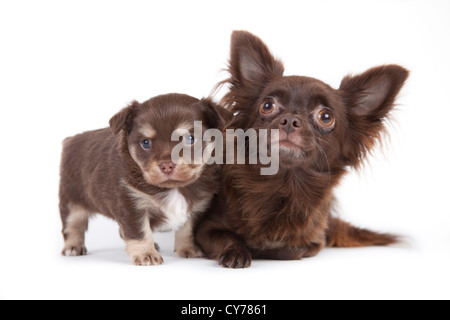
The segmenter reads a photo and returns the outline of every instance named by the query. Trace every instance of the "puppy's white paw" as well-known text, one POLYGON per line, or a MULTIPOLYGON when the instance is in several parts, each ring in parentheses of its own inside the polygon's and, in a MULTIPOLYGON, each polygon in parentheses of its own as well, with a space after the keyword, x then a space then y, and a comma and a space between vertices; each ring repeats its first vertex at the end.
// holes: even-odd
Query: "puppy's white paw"
POLYGON ((205 256, 201 249, 198 247, 194 245, 189 245, 191 246, 183 246, 177 247, 176 246, 175 251, 180 257, 185 258, 200 258, 205 256))
POLYGON ((87 254, 87 250, 85 246, 84 245, 81 245, 77 246, 65 246, 62 251, 62 255, 65 256, 82 256, 87 254))
POLYGON ((164 263, 162 256, 155 250, 153 251, 149 251, 145 253, 137 255, 132 256, 131 258, 135 265, 140 266, 151 266, 160 265, 164 263))

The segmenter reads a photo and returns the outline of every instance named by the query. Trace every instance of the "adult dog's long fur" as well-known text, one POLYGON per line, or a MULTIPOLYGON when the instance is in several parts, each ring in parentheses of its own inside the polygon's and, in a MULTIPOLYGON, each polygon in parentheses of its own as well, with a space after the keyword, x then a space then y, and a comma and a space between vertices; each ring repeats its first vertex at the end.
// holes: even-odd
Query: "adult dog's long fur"
POLYGON ((223 100, 225 105, 235 116, 228 129, 277 129, 281 132, 279 141, 271 141, 279 144, 280 156, 280 171, 274 176, 260 176, 261 165, 225 165, 221 192, 214 201, 213 210, 197 225, 196 240, 208 257, 217 260, 222 266, 234 268, 250 267, 252 258, 299 259, 316 255, 324 246, 351 247, 394 244, 397 240, 395 235, 379 233, 355 227, 333 216, 330 212, 334 202, 333 190, 350 167, 358 167, 368 153, 380 138, 384 127, 383 122, 393 108, 395 99, 408 76, 408 71, 398 65, 387 65, 371 69, 359 75, 345 77, 337 90, 320 81, 309 77, 283 76, 284 65, 272 55, 265 44, 257 37, 247 32, 237 30, 232 36, 229 70, 231 77, 226 81, 230 90, 223 100))

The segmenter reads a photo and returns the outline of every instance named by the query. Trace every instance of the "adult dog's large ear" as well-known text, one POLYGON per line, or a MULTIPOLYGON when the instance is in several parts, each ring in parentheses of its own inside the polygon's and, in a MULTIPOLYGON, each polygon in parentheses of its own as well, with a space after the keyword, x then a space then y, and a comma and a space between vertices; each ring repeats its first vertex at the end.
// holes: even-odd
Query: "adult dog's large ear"
POLYGON ((283 64, 273 56, 262 40, 250 33, 245 31, 233 31, 231 38, 231 53, 228 70, 231 76, 227 79, 221 82, 218 86, 228 83, 230 91, 222 98, 221 103, 234 113, 239 114, 239 113, 248 114, 264 88, 270 81, 283 76, 284 68, 283 64))
POLYGON ((139 105, 140 105, 137 101, 133 101, 128 107, 124 108, 110 119, 109 124, 112 131, 114 135, 116 135, 122 130, 127 130, 128 132, 131 131, 134 118, 136 114, 136 110, 139 105))
POLYGON ((231 55, 229 65, 229 71, 231 74, 231 81, 233 85, 261 86, 275 77, 282 77, 284 70, 284 66, 279 60, 275 59, 267 47, 261 39, 250 33, 245 31, 233 31, 231 39, 231 55))
POLYGON ((343 79, 339 90, 343 98, 347 108, 347 114, 350 132, 349 133, 349 140, 342 146, 344 153, 344 157, 348 165, 357 166, 365 155, 370 151, 376 142, 380 139, 380 135, 384 128, 384 120, 395 106, 394 101, 409 75, 408 71, 402 67, 395 65, 384 66, 373 68, 360 75, 354 76, 348 76, 343 79))
POLYGON ((228 123, 233 119, 233 115, 230 111, 215 103, 211 99, 207 98, 208 99, 203 99, 199 102, 203 113, 205 118, 206 123, 208 127, 216 129, 223 130, 228 123))

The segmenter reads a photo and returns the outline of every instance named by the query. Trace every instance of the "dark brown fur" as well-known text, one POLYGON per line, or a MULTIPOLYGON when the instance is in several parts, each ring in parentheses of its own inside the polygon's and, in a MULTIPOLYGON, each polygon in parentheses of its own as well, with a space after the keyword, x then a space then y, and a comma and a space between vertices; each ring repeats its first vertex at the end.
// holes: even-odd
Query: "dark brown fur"
POLYGON ((228 128, 280 129, 280 171, 274 176, 261 176, 258 165, 225 165, 221 194, 217 196, 210 214, 197 226, 196 240, 209 258, 218 260, 222 266, 235 268, 250 267, 252 258, 297 259, 314 256, 325 246, 351 247, 394 244, 397 240, 396 236, 357 228, 331 215, 330 210, 334 203, 333 189, 339 182, 349 167, 358 167, 368 153, 380 139, 384 127, 383 122, 393 108, 395 99, 408 76, 408 71, 396 65, 389 65, 371 69, 360 75, 345 77, 337 91, 319 80, 297 76, 283 76, 284 68, 282 63, 274 58, 264 43, 258 38, 247 32, 239 31, 232 34, 231 53, 229 70, 231 77, 227 80, 230 90, 223 100, 226 107, 236 115, 228 128), (331 112, 331 121, 327 122, 331 112))
MULTIPOLYGON (((164 205, 171 192, 176 189, 186 201, 191 218, 208 209, 209 203, 213 196, 218 190, 218 166, 194 165, 177 163, 170 180, 160 167, 161 163, 171 163, 171 151, 178 142, 171 141, 172 132, 181 125, 191 124, 193 129, 194 121, 203 121, 203 130, 210 128, 223 128, 226 118, 230 116, 227 111, 215 105, 209 100, 199 100, 182 94, 171 94, 153 98, 144 103, 134 102, 113 117, 110 122, 110 128, 87 132, 65 140, 61 166, 60 199, 60 209, 65 243, 63 255, 86 255, 86 248, 84 244, 84 234, 87 229, 89 215, 100 213, 118 222, 122 238, 127 242, 127 249, 135 264, 142 265, 161 264, 162 259, 157 252, 151 235, 145 227, 147 218, 152 230, 163 228, 170 218, 170 212, 165 214, 159 207, 164 205), (142 147, 142 140, 151 137, 151 149, 147 150, 142 147), (155 135, 150 137, 141 132, 155 135)), ((189 244, 180 243, 177 253, 185 257, 201 255, 200 251, 189 244)))

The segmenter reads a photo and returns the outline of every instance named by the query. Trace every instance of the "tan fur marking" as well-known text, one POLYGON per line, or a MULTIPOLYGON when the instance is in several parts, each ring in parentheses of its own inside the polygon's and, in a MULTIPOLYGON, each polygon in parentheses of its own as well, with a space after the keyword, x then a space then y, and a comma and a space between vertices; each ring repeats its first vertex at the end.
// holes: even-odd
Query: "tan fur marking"
POLYGON ((85 232, 87 231, 88 227, 89 212, 80 206, 69 204, 68 207, 69 207, 70 213, 66 221, 66 226, 63 232, 65 235, 65 244, 63 249, 62 254, 66 256, 75 256, 84 255, 88 252, 85 247, 85 232))
POLYGON ((163 260, 161 256, 158 252, 155 247, 153 236, 150 225, 150 221, 146 216, 143 220, 143 226, 144 238, 141 240, 126 240, 126 250, 134 264, 140 266, 145 266, 158 265, 163 263, 163 260))
POLYGON ((156 132, 148 123, 147 125, 140 128, 139 129, 139 133, 141 133, 143 137, 145 137, 151 139, 155 138, 156 136, 156 132))
POLYGON ((175 234, 175 251, 180 257, 185 258, 196 258, 203 257, 204 255, 200 248, 195 244, 193 229, 192 223, 192 219, 189 219, 183 227, 178 230, 175 234))

